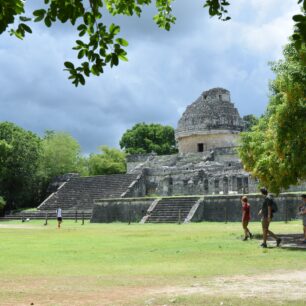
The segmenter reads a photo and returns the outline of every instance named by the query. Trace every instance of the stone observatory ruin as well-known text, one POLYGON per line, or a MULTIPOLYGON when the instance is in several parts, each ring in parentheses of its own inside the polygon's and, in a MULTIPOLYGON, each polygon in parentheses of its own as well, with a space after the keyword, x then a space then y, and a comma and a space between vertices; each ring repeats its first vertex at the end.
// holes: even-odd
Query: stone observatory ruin
POLYGON ((234 147, 238 145, 239 133, 244 129, 244 125, 237 110, 231 102, 230 93, 228 90, 221 88, 214 88, 207 91, 204 91, 196 101, 187 107, 179 121, 175 134, 178 147, 180 153, 188 153, 203 152, 217 148, 224 147, 234 147))
POLYGON ((236 152, 239 140, 239 134, 244 128, 244 123, 231 100, 229 91, 222 88, 213 88, 202 93, 198 99, 187 107, 179 121, 175 134, 179 152, 178 154, 166 156, 147 155, 127 156, 128 173, 138 173, 143 172, 146 178, 146 189, 148 194, 153 194, 169 196, 177 195, 247 193, 256 191, 257 184, 243 168, 236 152))
MULTIPOLYGON (((239 142, 240 132, 244 130, 244 123, 234 105, 231 101, 230 92, 222 88, 214 88, 203 92, 193 103, 188 106, 178 122, 175 135, 179 151, 178 154, 158 156, 154 153, 150 154, 132 155, 127 156, 127 174, 102 175, 87 177, 81 177, 75 174, 67 175, 53 186, 56 187, 39 207, 36 216, 54 215, 57 207, 63 207, 63 218, 74 218, 77 211, 82 211, 83 216, 90 218, 92 222, 132 221, 153 222, 175 222, 179 220, 183 222, 207 220, 212 221, 230 220, 235 221, 241 219, 239 195, 244 194, 257 193, 258 182, 245 171, 236 151, 239 142)), ((279 200, 285 212, 284 216, 288 217, 288 205, 298 201, 298 196, 288 195, 279 200)), ((306 190, 306 183, 292 187, 290 191, 306 190)), ((254 195, 253 202, 260 202, 260 197, 254 195)), ((290 214, 295 215, 295 207, 290 214)))

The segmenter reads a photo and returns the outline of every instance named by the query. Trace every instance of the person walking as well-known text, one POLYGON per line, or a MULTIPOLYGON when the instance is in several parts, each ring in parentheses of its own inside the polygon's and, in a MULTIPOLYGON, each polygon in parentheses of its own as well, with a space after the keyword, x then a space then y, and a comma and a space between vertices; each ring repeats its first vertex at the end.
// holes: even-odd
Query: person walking
POLYGON ((60 228, 62 221, 62 210, 59 206, 56 210, 56 214, 58 223, 58 227, 60 230, 60 228))
POLYGON ((301 242, 306 243, 306 194, 304 194, 301 196, 303 201, 303 205, 299 207, 299 215, 303 216, 302 217, 303 224, 304 240, 301 242))
POLYGON ((249 231, 248 226, 250 219, 250 203, 249 205, 247 196, 243 196, 242 198, 241 196, 242 212, 242 225, 244 232, 245 236, 243 240, 243 241, 247 241, 249 237, 251 240, 253 237, 252 233, 249 231))
POLYGON ((261 218, 262 223, 263 237, 263 242, 260 247, 267 248, 267 238, 268 236, 272 236, 276 241, 277 248, 279 246, 281 242, 281 238, 280 238, 273 233, 273 232, 269 230, 269 226, 272 220, 273 216, 273 208, 272 210, 273 204, 273 200, 271 196, 272 195, 268 195, 268 190, 264 187, 260 189, 261 192, 264 197, 264 199, 261 210, 259 211, 259 215, 261 215, 262 219, 261 218))

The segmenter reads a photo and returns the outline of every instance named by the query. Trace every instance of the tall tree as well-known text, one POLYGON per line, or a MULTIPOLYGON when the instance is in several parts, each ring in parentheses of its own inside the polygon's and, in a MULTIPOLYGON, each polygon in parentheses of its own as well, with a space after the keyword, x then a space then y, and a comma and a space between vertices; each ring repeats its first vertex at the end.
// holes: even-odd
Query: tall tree
POLYGON ((12 123, 6 122, 2 122, 0 125, 0 193, 5 199, 9 210, 16 207, 29 207, 37 204, 39 196, 39 178, 38 174, 39 162, 41 154, 41 139, 36 135, 19 127, 12 123))
POLYGON ((44 177, 49 180, 56 176, 71 172, 80 172, 82 168, 81 163, 82 163, 80 153, 80 145, 70 134, 63 132, 46 131, 45 136, 42 141, 42 148, 41 169, 44 177))
POLYGON ((120 141, 120 146, 126 153, 133 154, 141 154, 154 152, 159 155, 172 154, 177 152, 174 133, 174 129, 170 126, 163 126, 159 124, 152 124, 138 123, 124 133, 120 141))
POLYGON ((266 186, 272 191, 279 193, 283 188, 286 189, 291 185, 297 184, 302 180, 306 180, 306 80, 306 72, 305 68, 306 60, 306 47, 303 45, 298 53, 292 42, 284 48, 284 59, 272 64, 272 70, 276 74, 276 78, 271 83, 271 92, 269 104, 266 113, 252 129, 251 132, 242 133, 242 144, 239 150, 243 163, 247 171, 250 171, 255 177, 259 178, 261 184, 266 186))
POLYGON ((255 115, 251 114, 247 115, 246 115, 241 118, 243 119, 245 126, 245 131, 250 131, 252 127, 258 123, 258 119, 255 115))
POLYGON ((126 173, 126 167, 125 154, 117 149, 106 146, 100 146, 101 154, 91 154, 88 160, 89 175, 115 174, 126 173))
MULTIPOLYGON (((129 44, 124 38, 117 37, 120 31, 120 26, 113 24, 107 27, 102 16, 102 9, 105 8, 112 15, 124 15, 129 16, 136 15, 140 17, 145 7, 150 5, 155 2, 157 13, 154 17, 154 20, 159 27, 168 30, 176 19, 172 12, 172 4, 175 0, 101 0, 72 0, 68 1, 60 0, 44 0, 44 4, 41 3, 41 8, 30 13, 25 11, 25 1, 21 0, 1 0, 0 5, 0 34, 4 32, 10 24, 16 23, 16 29, 11 29, 9 32, 22 40, 26 33, 33 33, 28 24, 32 21, 37 22, 43 22, 48 28, 57 21, 64 23, 70 22, 73 26, 77 28, 79 39, 76 40, 76 45, 72 48, 77 51, 77 55, 78 59, 86 58, 80 65, 76 67, 70 62, 65 62, 65 66, 70 75, 69 78, 76 87, 79 84, 85 85, 85 76, 98 75, 104 72, 105 65, 117 66, 120 60, 127 61, 126 52, 124 48, 129 44)), ((295 23, 295 28, 293 36, 297 48, 306 43, 306 0, 296 0, 298 4, 302 4, 304 11, 300 14, 293 16, 295 23)), ((210 16, 216 16, 220 19, 225 21, 230 19, 227 13, 227 8, 230 4, 230 0, 204 0, 204 7, 207 7, 210 16)))

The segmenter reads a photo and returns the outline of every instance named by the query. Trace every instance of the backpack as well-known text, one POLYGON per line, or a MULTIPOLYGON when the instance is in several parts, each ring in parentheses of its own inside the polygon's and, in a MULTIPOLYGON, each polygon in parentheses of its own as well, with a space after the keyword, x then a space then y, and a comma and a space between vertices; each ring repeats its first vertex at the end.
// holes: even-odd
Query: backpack
POLYGON ((278 207, 277 204, 274 199, 270 194, 268 197, 270 200, 272 204, 271 206, 272 208, 272 213, 276 213, 278 211, 278 207))

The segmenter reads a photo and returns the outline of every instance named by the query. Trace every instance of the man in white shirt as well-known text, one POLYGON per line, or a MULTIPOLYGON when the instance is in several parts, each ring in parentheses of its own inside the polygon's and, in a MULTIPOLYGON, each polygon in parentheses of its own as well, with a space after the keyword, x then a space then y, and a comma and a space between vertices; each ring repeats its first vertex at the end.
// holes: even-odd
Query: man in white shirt
POLYGON ((62 222, 62 210, 59 206, 56 211, 57 219, 58 223, 58 227, 59 229, 62 222))

